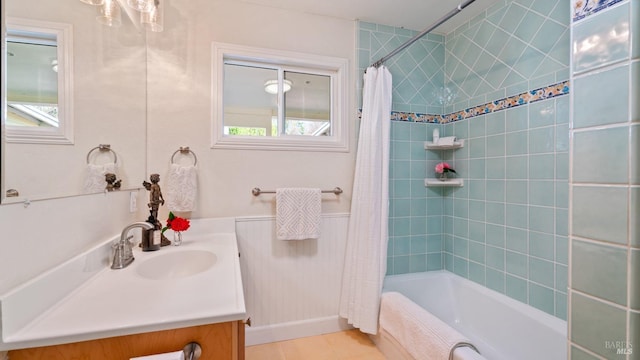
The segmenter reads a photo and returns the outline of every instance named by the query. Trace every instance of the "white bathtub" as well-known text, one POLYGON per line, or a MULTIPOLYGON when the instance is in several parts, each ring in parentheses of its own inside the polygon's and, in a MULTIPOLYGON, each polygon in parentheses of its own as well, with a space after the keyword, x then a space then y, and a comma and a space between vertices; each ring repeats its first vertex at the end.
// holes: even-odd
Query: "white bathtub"
POLYGON ((481 358, 468 348, 457 349, 454 353, 454 360, 478 359, 499 360, 567 360, 566 322, 473 282, 446 271, 438 271, 387 276, 384 283, 383 291, 398 291, 470 339, 483 356, 481 358))

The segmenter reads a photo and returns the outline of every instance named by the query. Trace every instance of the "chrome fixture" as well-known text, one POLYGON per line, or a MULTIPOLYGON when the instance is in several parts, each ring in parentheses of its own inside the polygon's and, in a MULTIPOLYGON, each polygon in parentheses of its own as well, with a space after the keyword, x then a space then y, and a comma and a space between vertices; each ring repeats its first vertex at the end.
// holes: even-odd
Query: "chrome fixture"
POLYGON ((121 237, 118 243, 113 245, 114 251, 114 255, 112 264, 110 269, 121 269, 126 267, 132 263, 134 259, 132 249, 133 245, 130 241, 134 236, 128 236, 129 231, 134 228, 139 227, 145 230, 151 230, 155 227, 153 225, 147 222, 135 222, 125 227, 122 232, 121 237))
POLYGON ((164 4, 161 5, 160 0, 130 0, 126 1, 127 9, 121 8, 122 1, 116 0, 79 0, 82 2, 90 5, 94 5, 97 9, 97 13, 96 20, 103 25, 111 27, 118 27, 122 25, 122 13, 124 12, 136 26, 140 25, 153 32, 162 32, 164 19, 164 4))

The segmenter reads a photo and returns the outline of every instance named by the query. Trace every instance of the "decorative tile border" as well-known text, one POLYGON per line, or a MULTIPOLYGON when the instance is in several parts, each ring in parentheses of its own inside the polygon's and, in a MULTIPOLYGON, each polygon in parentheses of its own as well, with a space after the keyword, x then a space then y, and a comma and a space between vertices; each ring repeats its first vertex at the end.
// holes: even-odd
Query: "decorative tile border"
POLYGON ((439 123, 448 123, 465 119, 523 105, 567 94, 569 93, 570 85, 569 80, 526 92, 484 104, 476 106, 450 114, 441 116, 439 123))
POLYGON ((573 23, 595 13, 606 9, 624 0, 573 0, 573 23))
MULTIPOLYGON (((565 81, 515 95, 484 104, 475 106, 470 108, 449 114, 443 115, 427 114, 393 111, 391 111, 390 120, 397 121, 424 123, 445 124, 495 112, 552 98, 568 94, 570 90, 570 81, 565 81)), ((358 118, 362 116, 361 108, 358 112, 358 118)))

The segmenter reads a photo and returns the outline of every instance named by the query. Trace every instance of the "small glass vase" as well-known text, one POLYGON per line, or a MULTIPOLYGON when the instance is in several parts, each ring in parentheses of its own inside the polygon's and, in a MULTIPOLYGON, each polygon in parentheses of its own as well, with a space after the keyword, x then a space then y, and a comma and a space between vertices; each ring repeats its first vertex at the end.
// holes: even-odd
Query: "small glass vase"
POLYGON ((174 231, 173 245, 176 246, 180 246, 182 243, 182 233, 179 231, 174 231))
POLYGON ((441 181, 447 181, 448 179, 448 172, 443 172, 441 173, 437 173, 437 178, 441 181))

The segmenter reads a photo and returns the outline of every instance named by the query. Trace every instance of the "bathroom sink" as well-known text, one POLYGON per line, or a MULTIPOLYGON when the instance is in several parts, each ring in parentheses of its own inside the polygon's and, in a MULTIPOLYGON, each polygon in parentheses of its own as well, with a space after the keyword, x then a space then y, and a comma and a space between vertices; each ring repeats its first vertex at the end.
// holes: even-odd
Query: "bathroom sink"
POLYGON ((212 252, 204 250, 175 250, 145 260, 138 265, 136 271, 142 277, 154 280, 173 279, 186 277, 206 271, 215 265, 217 261, 216 255, 212 252))

